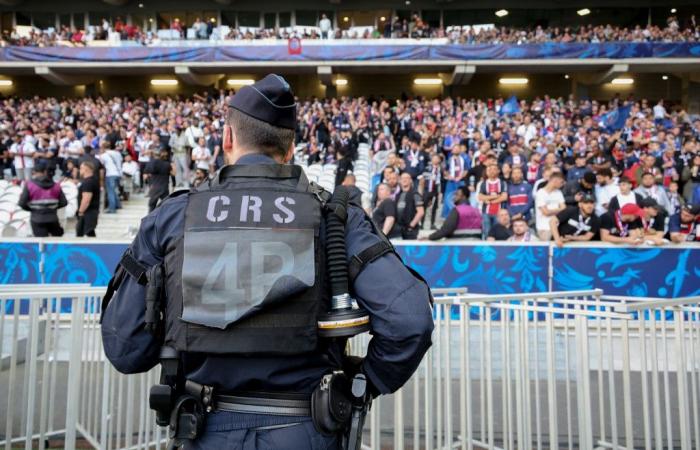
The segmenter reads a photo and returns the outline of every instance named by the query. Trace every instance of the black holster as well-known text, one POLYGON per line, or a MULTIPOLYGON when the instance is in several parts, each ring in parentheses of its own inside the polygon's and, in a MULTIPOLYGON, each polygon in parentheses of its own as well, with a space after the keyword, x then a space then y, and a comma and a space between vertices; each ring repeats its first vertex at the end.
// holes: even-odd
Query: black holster
POLYGON ((340 435, 343 450, 359 450, 362 442, 361 436, 365 418, 371 404, 371 397, 368 393, 366 379, 364 374, 358 372, 351 380, 344 372, 336 371, 323 377, 319 385, 312 395, 311 408, 313 424, 318 432, 325 435, 340 435))
POLYGON ((161 350, 161 376, 160 383, 151 387, 149 395, 149 405, 156 413, 156 421, 159 426, 169 426, 169 440, 168 449, 179 448, 188 440, 194 440, 201 434, 205 421, 205 414, 212 408, 213 390, 210 386, 203 386, 193 382, 185 380, 181 370, 179 354, 176 350, 165 345, 161 350))

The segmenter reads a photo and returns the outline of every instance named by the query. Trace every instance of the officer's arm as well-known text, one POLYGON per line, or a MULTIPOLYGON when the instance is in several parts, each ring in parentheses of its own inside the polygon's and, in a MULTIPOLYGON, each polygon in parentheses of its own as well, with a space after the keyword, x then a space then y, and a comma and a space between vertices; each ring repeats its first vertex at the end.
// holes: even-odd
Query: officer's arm
MULTIPOLYGON (((104 312, 102 322, 102 334, 105 354, 117 370, 126 374, 136 373, 148 371, 158 363, 159 352, 161 343, 150 333, 145 330, 144 322, 146 286, 142 285, 132 276, 125 275, 121 284, 104 312)), ((139 232, 130 246, 131 253, 135 259, 145 267, 151 267, 162 262, 156 239, 155 221, 160 208, 142 220, 139 232)))
POLYGON ((430 235, 429 235, 428 239, 432 241, 437 240, 451 236, 457 228, 459 219, 459 215, 456 208, 453 208, 449 213, 447 217, 439 230, 437 230, 430 235))
MULTIPOLYGON (((370 312, 372 337, 363 366, 364 371, 373 385, 379 393, 384 394, 396 391, 409 379, 418 366, 423 356, 430 346, 433 324, 428 287, 412 275, 395 254, 387 253, 367 264, 355 279, 353 285, 358 302, 370 312)), ((382 240, 375 234, 369 221, 359 208, 353 207, 349 211, 346 233, 346 240, 349 259, 382 240)))

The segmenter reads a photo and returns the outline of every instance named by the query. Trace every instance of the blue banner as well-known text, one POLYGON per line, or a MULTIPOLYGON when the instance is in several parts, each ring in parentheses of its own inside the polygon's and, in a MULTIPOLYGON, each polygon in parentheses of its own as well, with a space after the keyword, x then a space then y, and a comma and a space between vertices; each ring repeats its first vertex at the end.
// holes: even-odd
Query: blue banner
POLYGON ((552 290, 557 291, 601 288, 608 295, 618 295, 638 297, 652 297, 673 298, 700 295, 700 248, 629 248, 607 247, 572 247, 570 248, 554 248, 552 265, 554 269, 552 284, 552 290))
POLYGON ((397 250, 407 264, 420 273, 432 287, 467 287, 470 292, 494 294, 547 292, 548 288, 548 245, 506 246, 476 245, 472 246, 456 245, 397 245, 397 250))
MULTIPOLYGON (((454 244, 447 241, 439 244, 397 243, 397 251, 406 263, 421 273, 432 287, 466 287, 470 292, 491 294, 547 292, 550 284, 553 291, 603 289, 605 294, 639 297, 656 297, 669 298, 700 295, 700 246, 666 247, 643 247, 639 248, 610 246, 553 248, 551 257, 549 244, 521 245, 490 245, 486 243, 454 244), (550 277, 550 263, 553 270, 550 277)), ((92 243, 47 241, 40 247, 37 242, 8 242, 0 244, 0 284, 36 283, 90 283, 96 286, 106 286, 127 243, 92 243)))
POLYGON ((700 58, 700 43, 641 43, 623 42, 592 44, 586 43, 506 44, 459 45, 455 44, 363 44, 359 41, 352 45, 319 45, 315 43, 303 44, 300 54, 290 54, 287 44, 257 45, 224 45, 204 47, 22 47, 12 46, 0 48, 0 61, 12 62, 125 62, 213 62, 278 61, 359 61, 421 60, 557 59, 589 59, 598 58, 615 59, 638 58, 700 58))
POLYGON ((502 106, 499 112, 500 115, 504 115, 506 114, 510 115, 520 113, 521 110, 516 96, 511 96, 502 106))
POLYGON ((627 105, 613 110, 607 113, 600 116, 600 120, 601 126, 605 127, 608 131, 616 131, 622 129, 625 125, 626 121, 630 114, 631 109, 631 105, 627 105))
POLYGON ((45 244, 44 255, 44 277, 45 283, 89 283, 95 286, 106 286, 110 279, 122 254, 126 248, 126 244, 117 243, 113 244, 104 243, 96 244, 68 243, 45 244))
POLYGON ((34 242, 5 242, 0 244, 0 285, 13 284, 32 284, 41 283, 40 265, 41 257, 39 249, 39 244, 34 242))

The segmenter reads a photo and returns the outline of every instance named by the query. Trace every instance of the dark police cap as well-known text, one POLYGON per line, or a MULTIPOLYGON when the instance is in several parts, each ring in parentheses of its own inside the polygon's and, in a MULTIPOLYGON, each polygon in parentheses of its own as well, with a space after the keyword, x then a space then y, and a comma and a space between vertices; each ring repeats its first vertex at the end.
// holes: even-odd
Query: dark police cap
POLYGON ((233 97, 228 105, 247 115, 275 126, 290 129, 295 129, 296 123, 296 106, 295 99, 290 86, 282 76, 270 74, 250 86, 243 86, 233 97))

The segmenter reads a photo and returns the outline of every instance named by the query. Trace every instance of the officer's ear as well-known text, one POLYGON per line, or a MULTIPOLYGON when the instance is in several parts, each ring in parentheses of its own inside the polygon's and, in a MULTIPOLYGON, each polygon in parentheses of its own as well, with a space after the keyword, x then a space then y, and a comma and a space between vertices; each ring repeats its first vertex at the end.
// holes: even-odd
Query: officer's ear
POLYGON ((287 164, 291 162, 293 158, 294 154, 295 146, 293 141, 292 141, 284 157, 284 163, 287 164))
POLYGON ((223 129, 222 142, 222 148, 225 153, 229 153, 232 152, 234 146, 233 143, 234 138, 232 128, 230 125, 224 125, 223 129))

